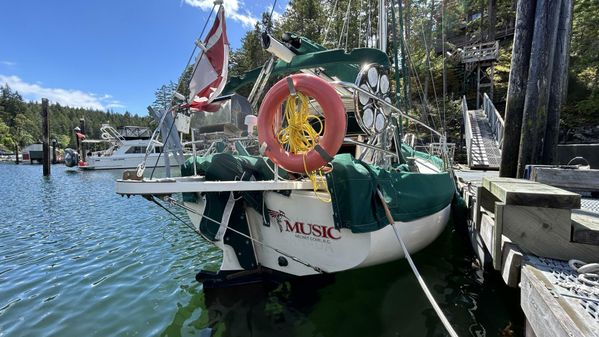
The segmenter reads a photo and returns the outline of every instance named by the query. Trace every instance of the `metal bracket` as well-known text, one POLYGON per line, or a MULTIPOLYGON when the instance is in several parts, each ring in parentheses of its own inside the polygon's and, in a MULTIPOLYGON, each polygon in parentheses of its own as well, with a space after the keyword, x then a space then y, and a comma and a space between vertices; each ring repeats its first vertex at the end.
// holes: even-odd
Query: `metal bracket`
POLYGON ((294 85, 293 82, 292 78, 290 77, 291 76, 287 77, 287 82, 289 90, 291 96, 296 96, 297 93, 294 85))

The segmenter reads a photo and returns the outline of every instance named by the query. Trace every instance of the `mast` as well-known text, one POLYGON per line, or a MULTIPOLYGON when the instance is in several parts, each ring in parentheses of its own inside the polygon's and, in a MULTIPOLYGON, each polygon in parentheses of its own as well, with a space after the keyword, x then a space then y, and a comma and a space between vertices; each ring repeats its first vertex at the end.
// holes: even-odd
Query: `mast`
POLYGON ((378 49, 386 53, 387 45, 387 17, 386 4, 385 0, 379 0, 379 6, 378 29, 378 49))

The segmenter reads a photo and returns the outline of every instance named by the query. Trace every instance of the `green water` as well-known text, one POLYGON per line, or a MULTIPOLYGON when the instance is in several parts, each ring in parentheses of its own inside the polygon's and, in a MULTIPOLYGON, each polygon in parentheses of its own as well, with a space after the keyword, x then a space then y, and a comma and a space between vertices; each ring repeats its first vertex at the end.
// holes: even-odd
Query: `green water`
MULTIPOLYGON (((405 261, 337 274, 333 277, 268 285, 263 284, 205 292, 193 277, 202 268, 216 269, 220 262, 219 251, 204 242, 161 209, 140 197, 123 198, 114 193, 114 183, 120 172, 73 172, 54 165, 51 178, 42 178, 41 166, 0 164, 0 336, 327 336, 445 336, 444 329, 422 293, 405 261)), ((472 259, 463 241, 450 227, 434 244, 413 257, 434 295, 460 336, 499 336, 508 325, 515 336, 522 335, 523 323, 517 290, 506 289, 496 275, 484 274, 472 267, 472 259)))

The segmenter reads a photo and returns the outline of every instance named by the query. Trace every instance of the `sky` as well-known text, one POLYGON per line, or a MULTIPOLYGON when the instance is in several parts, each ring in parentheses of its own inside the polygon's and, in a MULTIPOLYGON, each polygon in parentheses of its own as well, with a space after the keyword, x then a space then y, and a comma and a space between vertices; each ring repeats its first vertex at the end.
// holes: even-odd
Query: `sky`
MULTIPOLYGON (((1 0, 0 5, 0 86, 8 84, 11 89, 18 91, 26 101, 40 101, 43 96, 52 102, 67 106, 91 108, 122 113, 128 111, 133 114, 147 115, 146 107, 154 101, 154 91, 170 81, 176 82, 188 60, 203 26, 212 8, 213 0, 1 0)), ((228 39, 232 49, 237 49, 245 32, 251 29, 264 11, 270 11, 275 0, 224 0, 228 39)), ((276 2, 274 17, 283 13, 288 0, 280 0, 276 2)))

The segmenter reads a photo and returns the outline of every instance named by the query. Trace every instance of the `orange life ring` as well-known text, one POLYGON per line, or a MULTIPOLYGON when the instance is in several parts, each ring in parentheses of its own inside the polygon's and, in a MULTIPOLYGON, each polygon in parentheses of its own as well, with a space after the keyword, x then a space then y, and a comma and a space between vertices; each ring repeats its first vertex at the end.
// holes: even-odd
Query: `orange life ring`
POLYGON ((324 132, 317 146, 306 154, 298 154, 287 152, 279 142, 275 133, 275 116, 280 114, 282 103, 290 94, 287 78, 280 80, 268 91, 259 110, 258 119, 258 140, 264 152, 272 161, 288 171, 301 173, 314 171, 330 162, 341 146, 345 135, 347 122, 344 105, 337 91, 326 81, 316 76, 308 74, 296 74, 290 76, 296 91, 304 93, 316 100, 322 109, 326 121, 324 132))

